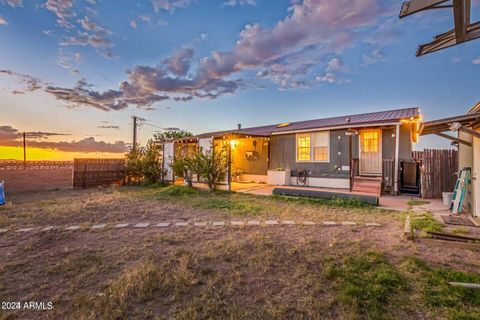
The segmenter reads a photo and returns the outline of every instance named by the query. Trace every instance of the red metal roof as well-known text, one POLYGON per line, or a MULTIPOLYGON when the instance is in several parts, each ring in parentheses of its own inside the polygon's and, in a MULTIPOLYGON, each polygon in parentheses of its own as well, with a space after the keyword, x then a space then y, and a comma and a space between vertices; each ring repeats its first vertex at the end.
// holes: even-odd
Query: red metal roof
POLYGON ((272 134, 279 134, 285 132, 320 129, 325 128, 346 128, 352 126, 379 124, 397 122, 402 119, 414 118, 419 116, 419 109, 415 107, 413 108, 407 108, 376 112, 341 116, 328 118, 309 120, 296 122, 292 122, 287 126, 278 127, 278 124, 263 126, 232 130, 207 133, 196 135, 197 138, 216 137, 223 136, 229 133, 256 136, 269 136, 272 134))

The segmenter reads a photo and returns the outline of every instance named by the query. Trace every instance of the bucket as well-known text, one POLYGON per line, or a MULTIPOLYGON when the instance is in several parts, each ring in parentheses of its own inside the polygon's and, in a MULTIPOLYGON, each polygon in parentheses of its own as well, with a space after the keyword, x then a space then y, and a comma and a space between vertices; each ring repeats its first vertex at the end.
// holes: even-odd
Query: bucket
POLYGON ((453 196, 453 192, 443 192, 442 194, 443 200, 443 204, 446 206, 450 206, 450 205, 452 201, 453 196))

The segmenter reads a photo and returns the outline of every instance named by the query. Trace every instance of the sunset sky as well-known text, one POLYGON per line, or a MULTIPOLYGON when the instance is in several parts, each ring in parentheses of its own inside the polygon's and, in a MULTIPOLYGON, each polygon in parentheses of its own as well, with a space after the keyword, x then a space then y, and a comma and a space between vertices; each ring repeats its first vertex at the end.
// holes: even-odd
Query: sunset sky
MULTIPOLYGON (((21 158, 20 140, 22 132, 27 132, 30 159, 69 159, 75 156, 121 156, 132 139, 132 114, 146 119, 139 132, 140 143, 144 143, 160 128, 177 127, 196 133, 234 128, 240 122, 243 127, 415 106, 420 107, 424 120, 462 114, 480 100, 480 86, 476 80, 480 74, 480 39, 419 58, 414 56, 417 46, 452 28, 453 20, 451 9, 435 10, 398 20, 398 16, 402 1, 369 0, 146 0, 0 0, 0 158, 21 158)), ((450 146, 447 140, 423 137, 416 148, 450 146)), ((480 0, 473 0, 472 21, 480 20, 480 0)))

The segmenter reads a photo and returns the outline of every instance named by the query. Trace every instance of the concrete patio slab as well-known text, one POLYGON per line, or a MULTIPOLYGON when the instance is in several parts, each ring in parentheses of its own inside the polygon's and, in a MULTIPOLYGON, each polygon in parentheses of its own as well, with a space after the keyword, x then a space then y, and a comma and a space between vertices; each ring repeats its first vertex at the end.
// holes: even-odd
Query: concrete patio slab
POLYGON ((64 229, 67 230, 78 230, 82 227, 81 226, 73 225, 75 226, 70 226, 64 229))
POLYGON ((54 229, 56 227, 52 226, 48 226, 43 228, 42 227, 41 231, 50 231, 54 229))
POLYGON ((241 226, 245 225, 245 222, 243 221, 231 221, 230 225, 231 224, 233 226, 241 226))
POLYGON ((248 222, 247 220, 247 225, 260 225, 260 221, 256 220, 249 220, 248 222))
POLYGON ((214 221, 212 224, 212 226, 225 226, 225 222, 223 221, 214 221))
POLYGON ((315 225, 315 222, 311 221, 303 221, 303 223, 302 221, 303 225, 315 225))
POLYGON ((0 235, 1 233, 5 233, 9 230, 7 229, 0 229, 0 235))
POLYGON ((129 223, 119 223, 121 224, 117 224, 113 227, 118 228, 124 228, 128 227, 129 223))
POLYGON ((377 227, 382 225, 378 223, 377 223, 369 222, 365 224, 368 228, 368 226, 372 226, 377 227))
POLYGON ((23 228, 15 230, 15 232, 19 233, 22 232, 29 232, 33 230, 35 228, 23 228))
POLYGON ((206 222, 194 222, 194 226, 199 227, 203 227, 207 226, 208 223, 206 222))
POLYGON ((296 224, 296 222, 292 220, 284 220, 283 219, 282 224, 287 225, 292 225, 296 224))
POLYGON ((357 225, 357 223, 353 221, 342 221, 342 225, 346 226, 350 226, 357 225))
POLYGON ((177 227, 185 227, 189 225, 189 223, 187 222, 176 222, 175 225, 177 227))

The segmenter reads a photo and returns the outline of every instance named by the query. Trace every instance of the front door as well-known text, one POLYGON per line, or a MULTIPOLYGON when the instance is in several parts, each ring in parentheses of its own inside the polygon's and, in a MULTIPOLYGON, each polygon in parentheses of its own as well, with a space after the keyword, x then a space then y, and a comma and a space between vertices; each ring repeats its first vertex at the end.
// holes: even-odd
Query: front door
POLYGON ((360 131, 360 174, 367 175, 382 175, 382 166, 381 143, 381 129, 365 129, 360 131))

